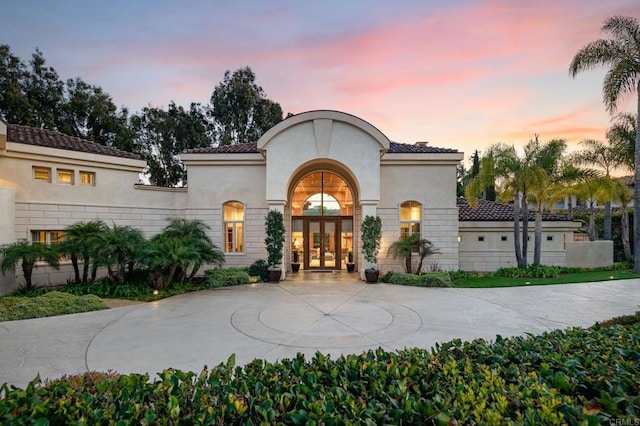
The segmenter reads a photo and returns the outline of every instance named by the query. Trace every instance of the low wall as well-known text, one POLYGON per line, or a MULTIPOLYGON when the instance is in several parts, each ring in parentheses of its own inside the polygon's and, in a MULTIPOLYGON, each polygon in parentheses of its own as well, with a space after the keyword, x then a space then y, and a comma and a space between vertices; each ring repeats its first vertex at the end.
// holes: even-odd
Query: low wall
POLYGON ((588 268, 595 267, 608 266, 614 264, 613 255, 613 241, 607 240, 599 241, 584 241, 566 242, 566 266, 573 267, 583 267, 588 268))

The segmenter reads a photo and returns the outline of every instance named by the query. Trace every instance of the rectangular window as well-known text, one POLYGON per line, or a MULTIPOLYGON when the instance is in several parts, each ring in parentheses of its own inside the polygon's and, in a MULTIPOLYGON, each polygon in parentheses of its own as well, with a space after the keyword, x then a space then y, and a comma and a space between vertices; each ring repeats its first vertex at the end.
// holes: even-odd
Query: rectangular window
POLYGON ((553 236, 547 236, 546 239, 548 241, 553 241, 553 236))
POLYGON ((71 170, 58 169, 57 172, 57 181, 58 183, 69 184, 73 184, 74 172, 75 171, 71 170))
POLYGON ((400 206, 400 233, 401 237, 407 236, 415 234, 420 234, 421 214, 422 206, 420 203, 413 201, 405 201, 400 206))
POLYGON ((33 178, 36 180, 42 181, 51 182, 51 170, 50 168, 42 167, 33 167, 33 178))
POLYGON ((507 236, 501 236, 501 241, 507 241, 508 237, 507 239, 507 236))
POLYGON ((80 183, 83 185, 95 186, 95 172, 80 171, 79 173, 80 177, 80 183))
POLYGON ((242 253, 244 250, 243 244, 244 238, 244 206, 242 203, 233 201, 225 203, 223 207, 224 233, 224 251, 227 253, 242 253))
POLYGON ((479 236, 478 239, 478 241, 483 242, 485 238, 484 236, 479 236))
MULTIPOLYGON (((31 242, 36 243, 48 245, 54 245, 58 244, 63 240, 64 236, 64 231, 57 230, 51 231, 38 230, 34 231, 31 231, 31 242)), ((66 256, 60 256, 60 260, 70 260, 70 258, 66 256)))

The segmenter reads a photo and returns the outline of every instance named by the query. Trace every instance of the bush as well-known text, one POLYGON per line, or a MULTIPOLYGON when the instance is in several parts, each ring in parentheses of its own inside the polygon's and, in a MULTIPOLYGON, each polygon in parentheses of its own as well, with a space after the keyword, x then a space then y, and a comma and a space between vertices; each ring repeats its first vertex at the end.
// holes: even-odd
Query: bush
POLYGON ((132 299, 149 294, 152 290, 150 286, 145 282, 124 283, 113 285, 109 279, 106 277, 97 281, 86 284, 72 282, 58 287, 56 290, 62 292, 72 294, 77 296, 90 294, 106 298, 119 298, 132 299))
POLYGON ((0 321, 8 321, 42 317, 107 309, 105 302, 98 297, 93 295, 77 296, 56 291, 54 291, 35 297, 23 297, 7 296, 0 298, 0 321))
POLYGON ((495 271, 494 276, 514 278, 554 278, 560 276, 560 268, 555 266, 541 265, 534 266, 530 265, 525 268, 512 267, 508 268, 501 268, 495 271))
POLYGON ((387 281, 382 281, 388 283, 407 286, 428 287, 453 287, 451 279, 447 272, 433 272, 416 275, 398 272, 389 272, 382 277, 387 281))
POLYGON ((607 328, 616 325, 627 325, 640 324, 640 310, 634 313, 636 314, 625 315, 613 318, 609 320, 604 321, 600 323, 601 326, 607 328))
POLYGON ((206 287, 210 288, 234 286, 234 285, 247 284, 251 282, 250 276, 246 270, 237 268, 231 268, 227 269, 210 269, 205 271, 206 287))
POLYGON ((495 343, 479 340, 464 343, 457 340, 437 346, 430 351, 418 348, 389 352, 379 349, 356 355, 342 356, 334 360, 317 352, 309 362, 302 355, 272 363, 257 359, 243 367, 236 366, 234 357, 210 370, 205 368, 200 374, 170 369, 163 371, 154 380, 139 374, 73 377, 40 385, 35 380, 24 390, 3 385, 0 390, 0 424, 76 424, 81 418, 84 424, 496 424, 607 424, 613 419, 635 419, 640 411, 640 324, 603 329, 599 327, 550 332, 542 335, 507 338, 497 337, 495 343))
POLYGON ((265 260, 259 259, 249 266, 247 271, 250 276, 259 277, 262 282, 266 282, 269 281, 269 274, 268 265, 265 260))

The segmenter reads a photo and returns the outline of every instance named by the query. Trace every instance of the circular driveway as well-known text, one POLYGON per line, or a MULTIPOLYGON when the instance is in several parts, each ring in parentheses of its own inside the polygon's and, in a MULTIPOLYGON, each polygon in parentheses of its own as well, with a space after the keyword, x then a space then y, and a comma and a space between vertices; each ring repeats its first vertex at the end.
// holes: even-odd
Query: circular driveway
POLYGON ((170 367, 194 371, 226 361, 231 354, 235 354, 237 364, 245 364, 256 358, 275 360, 294 357, 299 352, 310 358, 317 350, 335 357, 348 353, 356 353, 380 347, 391 350, 417 346, 426 347, 456 338, 467 340, 534 333, 573 326, 589 326, 598 321, 640 310, 640 279, 598 283, 490 289, 446 289, 406 287, 382 284, 370 285, 354 280, 353 274, 306 274, 303 280, 285 281, 278 284, 257 284, 189 293, 156 302, 82 314, 0 323, 0 381, 23 387, 38 374, 44 379, 91 370, 146 373, 154 374, 170 367))

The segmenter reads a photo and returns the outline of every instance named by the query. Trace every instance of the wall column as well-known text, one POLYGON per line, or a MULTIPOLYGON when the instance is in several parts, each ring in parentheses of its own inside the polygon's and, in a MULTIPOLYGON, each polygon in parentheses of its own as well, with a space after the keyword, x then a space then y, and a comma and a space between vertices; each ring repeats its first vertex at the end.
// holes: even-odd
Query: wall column
MULTIPOLYGON (((15 242, 15 191, 11 188, 4 188, 0 187, 0 206, 2 206, 2 213, 0 216, 0 245, 9 244, 15 242)), ((0 274, 0 296, 9 293, 15 289, 15 272, 11 271, 7 271, 4 275, 0 274)))

